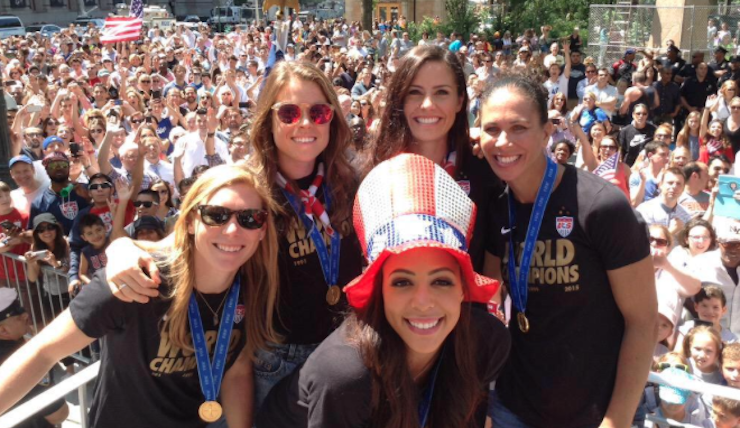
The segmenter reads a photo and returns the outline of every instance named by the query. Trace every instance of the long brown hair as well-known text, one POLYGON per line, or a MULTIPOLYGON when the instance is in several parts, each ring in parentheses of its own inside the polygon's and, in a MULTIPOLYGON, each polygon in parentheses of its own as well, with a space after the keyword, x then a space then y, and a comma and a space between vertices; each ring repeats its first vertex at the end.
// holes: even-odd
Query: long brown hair
POLYGON ((445 63, 453 73, 457 89, 457 95, 463 99, 461 110, 456 114, 454 122, 448 134, 449 145, 456 150, 456 170, 460 170, 471 154, 471 150, 467 112, 468 98, 465 77, 462 66, 454 53, 436 46, 417 46, 407 53, 400 62, 388 85, 388 94, 386 107, 381 119, 380 130, 375 142, 375 152, 371 167, 402 152, 407 152, 413 138, 404 113, 404 102, 416 75, 427 62, 438 62, 445 63))
MULTIPOLYGON (((408 367, 406 344, 391 326, 385 317, 381 283, 383 275, 378 275, 371 300, 364 310, 357 310, 347 318, 347 339, 360 350, 366 367, 370 369, 372 380, 372 428, 418 428, 420 424, 418 417, 418 389, 408 367)), ((474 413, 483 396, 478 380, 477 361, 477 345, 472 338, 470 305, 462 304, 459 321, 446 340, 441 351, 447 358, 440 366, 430 407, 428 427, 437 428, 472 426, 474 413)))
POLYGON ((272 108, 276 101, 278 95, 289 82, 297 80, 315 83, 326 97, 328 103, 333 106, 335 114, 330 124, 329 144, 320 156, 325 165, 326 181, 331 186, 332 204, 330 212, 331 223, 336 227, 351 216, 352 204, 357 185, 357 180, 345 156, 345 152, 351 140, 351 133, 331 84, 325 75, 315 65, 305 62, 279 62, 271 72, 260 96, 256 114, 252 123, 251 142, 253 149, 250 165, 275 187, 278 164, 278 152, 273 136, 272 108))
POLYGON ((241 298, 246 308, 245 322, 246 328, 246 345, 248 355, 253 355, 256 348, 267 349, 266 342, 276 342, 278 335, 274 330, 272 321, 278 296, 278 279, 277 264, 278 250, 277 235, 272 213, 276 210, 276 204, 272 198, 270 189, 258 180, 255 174, 243 167, 231 165, 222 165, 210 169, 198 178, 188 192, 181 206, 180 216, 174 226, 174 241, 164 265, 169 269, 172 287, 168 296, 172 301, 161 331, 168 333, 172 343, 184 350, 193 350, 192 341, 188 333, 188 303, 194 289, 194 258, 196 250, 193 236, 188 231, 188 225, 195 219, 197 208, 219 190, 228 186, 247 185, 257 193, 269 214, 265 226, 265 234, 256 251, 240 270, 241 280, 241 298))

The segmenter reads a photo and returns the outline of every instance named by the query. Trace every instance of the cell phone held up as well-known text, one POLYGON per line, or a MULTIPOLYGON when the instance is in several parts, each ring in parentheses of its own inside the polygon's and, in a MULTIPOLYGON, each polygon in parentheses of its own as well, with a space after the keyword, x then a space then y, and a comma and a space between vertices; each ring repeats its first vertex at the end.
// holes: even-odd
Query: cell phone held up
POLYGON ((81 146, 80 144, 75 142, 71 142, 69 146, 70 150, 70 153, 73 158, 78 158, 80 155, 81 150, 81 146))

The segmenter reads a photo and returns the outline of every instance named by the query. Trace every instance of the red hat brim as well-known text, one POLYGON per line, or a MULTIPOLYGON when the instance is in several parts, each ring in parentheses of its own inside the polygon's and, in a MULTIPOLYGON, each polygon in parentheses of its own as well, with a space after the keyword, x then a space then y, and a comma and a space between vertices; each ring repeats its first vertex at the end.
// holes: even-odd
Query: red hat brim
POLYGON ((488 303, 493 296, 498 290, 500 285, 498 281, 476 273, 473 269, 469 254, 464 251, 450 247, 434 240, 419 240, 392 247, 386 248, 380 253, 372 264, 361 274, 344 287, 349 304, 356 309, 364 309, 371 299, 376 282, 376 277, 388 256, 397 255, 409 250, 417 248, 436 248, 444 250, 457 259, 460 266, 462 275, 467 285, 464 301, 469 302, 488 303))

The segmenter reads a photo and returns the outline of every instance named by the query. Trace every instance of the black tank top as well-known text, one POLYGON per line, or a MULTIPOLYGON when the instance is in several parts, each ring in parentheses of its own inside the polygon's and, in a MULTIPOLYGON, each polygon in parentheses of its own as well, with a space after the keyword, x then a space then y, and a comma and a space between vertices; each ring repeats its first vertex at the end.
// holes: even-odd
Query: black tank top
POLYGON ((729 117, 723 122, 723 131, 725 135, 731 144, 733 153, 737 153, 740 149, 740 127, 739 125, 735 131, 731 131, 728 125, 729 117))

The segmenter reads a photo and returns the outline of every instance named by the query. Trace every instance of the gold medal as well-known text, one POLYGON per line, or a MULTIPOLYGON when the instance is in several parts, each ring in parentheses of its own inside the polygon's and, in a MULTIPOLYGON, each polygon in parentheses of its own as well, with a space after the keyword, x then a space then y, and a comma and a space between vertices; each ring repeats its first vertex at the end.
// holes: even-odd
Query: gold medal
POLYGON ((341 288, 336 285, 330 286, 326 294, 326 300, 328 304, 333 306, 339 303, 341 296, 341 288))
POLYGON ((526 316, 522 311, 517 314, 517 318, 520 331, 527 334, 530 329, 530 325, 528 320, 526 316))
POLYGON ((223 412, 221 406, 218 402, 214 401, 207 401, 200 405, 198 412, 200 417, 204 422, 211 423, 215 422, 221 418, 223 412))

